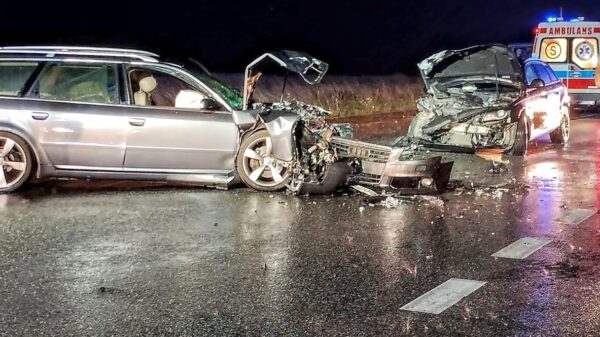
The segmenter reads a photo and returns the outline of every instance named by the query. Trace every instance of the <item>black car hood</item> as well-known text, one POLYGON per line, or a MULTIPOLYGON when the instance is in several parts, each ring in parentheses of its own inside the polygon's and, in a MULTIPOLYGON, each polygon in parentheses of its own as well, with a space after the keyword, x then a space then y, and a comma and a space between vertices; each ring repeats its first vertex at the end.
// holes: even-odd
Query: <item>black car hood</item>
POLYGON ((517 86, 521 86, 523 81, 523 75, 521 67, 516 56, 512 50, 505 46, 496 44, 490 45, 479 45, 460 50, 448 50, 437 53, 429 57, 418 64, 421 74, 428 90, 435 83, 443 83, 447 81, 454 81, 458 79, 503 82, 517 86))
POLYGON ((296 51, 286 50, 281 51, 266 53, 256 59, 246 67, 244 82, 244 109, 248 109, 247 108, 260 73, 255 73, 255 69, 264 63, 272 61, 291 72, 297 74, 308 84, 316 84, 321 82, 328 69, 328 64, 305 53, 296 51))

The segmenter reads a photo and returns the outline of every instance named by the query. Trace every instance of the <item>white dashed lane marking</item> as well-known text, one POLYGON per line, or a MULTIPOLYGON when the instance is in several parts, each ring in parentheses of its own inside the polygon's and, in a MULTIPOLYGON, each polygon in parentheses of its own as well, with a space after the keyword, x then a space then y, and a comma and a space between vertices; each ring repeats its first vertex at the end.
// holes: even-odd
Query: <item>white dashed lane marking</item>
POLYGON ((472 280, 458 279, 453 278, 445 282, 402 307, 401 310, 435 314, 439 314, 473 292, 483 286, 486 282, 472 280))
POLYGON ((597 213, 597 211, 592 209, 568 209, 562 214, 563 215, 554 221, 565 224, 570 224, 577 225, 591 217, 597 213))
POLYGON ((552 241, 552 239, 546 238, 525 237, 520 239, 506 247, 497 252, 492 255, 494 257, 503 258, 518 259, 522 259, 526 258, 532 254, 536 251, 552 241))

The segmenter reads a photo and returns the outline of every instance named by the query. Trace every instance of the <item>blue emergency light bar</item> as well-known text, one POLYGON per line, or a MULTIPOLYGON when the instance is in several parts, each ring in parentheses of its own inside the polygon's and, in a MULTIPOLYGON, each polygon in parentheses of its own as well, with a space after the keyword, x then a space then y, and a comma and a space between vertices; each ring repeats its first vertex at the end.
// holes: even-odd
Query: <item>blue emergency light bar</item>
MULTIPOLYGON (((565 21, 564 18, 560 17, 547 17, 546 20, 547 22, 552 23, 557 22, 561 22, 565 21)), ((583 17, 576 17, 578 18, 573 18, 568 21, 572 22, 578 22, 585 21, 585 18, 583 17)))

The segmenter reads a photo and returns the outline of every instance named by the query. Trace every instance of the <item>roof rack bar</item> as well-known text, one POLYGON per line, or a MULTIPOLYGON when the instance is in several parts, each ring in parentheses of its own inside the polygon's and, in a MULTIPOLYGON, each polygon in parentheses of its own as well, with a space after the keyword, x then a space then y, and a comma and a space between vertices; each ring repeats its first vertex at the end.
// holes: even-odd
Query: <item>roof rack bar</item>
POLYGON ((52 57, 56 55, 69 55, 80 56, 121 57, 141 60, 148 62, 159 62, 154 56, 125 51, 103 50, 90 50, 86 49, 74 50, 50 49, 24 49, 0 48, 0 54, 14 54, 18 53, 35 54, 42 54, 47 56, 45 57, 52 57))
POLYGON ((95 47, 68 46, 67 46, 7 46, 3 47, 0 47, 0 49, 9 50, 48 50, 71 51, 84 51, 107 52, 114 52, 136 54, 151 56, 156 57, 160 56, 156 54, 151 52, 141 50, 131 49, 117 48, 95 47))

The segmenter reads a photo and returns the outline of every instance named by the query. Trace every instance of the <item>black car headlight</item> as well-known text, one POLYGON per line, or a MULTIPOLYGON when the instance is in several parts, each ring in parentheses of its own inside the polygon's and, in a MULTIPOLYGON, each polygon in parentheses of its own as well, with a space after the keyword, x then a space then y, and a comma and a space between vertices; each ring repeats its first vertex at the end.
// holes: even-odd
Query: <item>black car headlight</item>
POLYGON ((489 112, 484 115, 481 121, 484 122, 489 122, 505 120, 509 115, 509 111, 502 109, 494 111, 490 112, 489 112))

